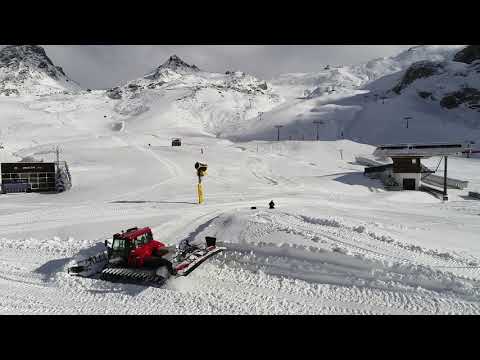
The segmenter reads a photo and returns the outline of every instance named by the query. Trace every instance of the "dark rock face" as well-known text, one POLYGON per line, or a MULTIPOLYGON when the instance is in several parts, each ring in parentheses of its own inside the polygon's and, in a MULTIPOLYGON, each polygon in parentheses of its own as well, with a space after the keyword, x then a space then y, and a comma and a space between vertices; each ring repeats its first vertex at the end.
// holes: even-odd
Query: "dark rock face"
POLYGON ((426 99, 432 96, 432 94, 433 93, 424 91, 420 91, 419 90, 418 95, 424 99, 426 99))
POLYGON ((152 83, 147 86, 150 89, 157 89, 155 88, 160 87, 166 83, 162 81, 160 81, 156 83, 152 83))
POLYGON ((54 79, 55 79, 59 78, 57 77, 57 73, 56 71, 52 69, 48 69, 46 72, 48 75, 54 79))
POLYGON ((453 109, 458 107, 463 104, 472 109, 478 109, 480 106, 480 90, 473 88, 465 88, 461 90, 451 93, 442 98, 440 102, 441 106, 447 109, 453 109))
POLYGON ((168 68, 171 70, 175 71, 179 69, 182 70, 188 69, 194 71, 200 71, 200 70, 197 66, 193 65, 189 65, 176 55, 172 55, 167 61, 160 66, 160 68, 168 68))
POLYGON ((405 74, 399 83, 392 89, 395 93, 399 94, 407 87, 415 81, 422 78, 427 78, 437 74, 441 73, 443 69, 443 64, 429 61, 421 61, 411 65, 407 70, 405 74))
POLYGON ((13 95, 18 96, 19 94, 18 90, 14 89, 6 89, 1 92, 6 96, 8 96, 13 95))
POLYGON ((65 76, 66 76, 65 72, 64 72, 62 67, 58 66, 56 66, 56 68, 59 72, 65 76))
POLYGON ((129 84, 128 87, 130 90, 135 91, 139 89, 140 87, 139 85, 135 84, 129 84))
POLYGON ((464 49, 459 52, 454 56, 453 61, 461 62, 463 63, 470 64, 477 60, 480 60, 480 45, 469 45, 464 49))
POLYGON ((268 88, 267 84, 266 83, 266 82, 261 83, 263 84, 258 85, 259 88, 263 90, 267 90, 268 88))
POLYGON ((107 90, 107 96, 112 99, 117 100, 122 98, 122 94, 120 88, 116 87, 117 88, 114 88, 107 90))
POLYGON ((163 71, 168 70, 166 69, 179 73, 186 73, 197 72, 201 70, 197 66, 188 64, 181 59, 176 55, 172 55, 168 60, 161 65, 152 73, 144 76, 144 78, 152 80, 159 78, 163 71))
POLYGON ((427 78, 435 76, 433 80, 424 84, 428 86, 417 90, 417 95, 421 98, 440 102, 440 106, 446 109, 453 109, 461 107, 465 110, 473 110, 480 111, 480 89, 477 88, 478 80, 478 76, 476 73, 480 72, 480 49, 478 45, 472 45, 455 54, 454 62, 462 62, 467 65, 457 64, 455 65, 450 62, 441 62, 423 61, 415 63, 406 70, 402 78, 392 91, 399 94, 407 88, 418 79, 427 78))
POLYGON ((55 80, 63 78, 68 82, 69 80, 61 67, 55 66, 42 47, 35 45, 9 45, 0 50, 0 67, 5 75, 2 81, 0 81, 0 93, 7 94, 16 94, 8 89, 21 88, 27 80, 37 78, 39 74, 43 74, 55 80))
POLYGON ((0 63, 9 66, 17 66, 22 61, 28 60, 33 63, 44 68, 48 67, 48 65, 55 66, 50 59, 46 54, 44 49, 42 47, 34 45, 10 45, 3 48, 0 52, 0 63))

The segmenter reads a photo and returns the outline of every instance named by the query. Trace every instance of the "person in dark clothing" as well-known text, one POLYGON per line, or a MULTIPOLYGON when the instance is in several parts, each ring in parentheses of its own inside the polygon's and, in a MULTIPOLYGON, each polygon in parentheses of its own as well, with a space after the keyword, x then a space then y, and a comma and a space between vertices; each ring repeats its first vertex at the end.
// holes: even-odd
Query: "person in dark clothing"
POLYGON ((276 208, 275 207, 275 202, 274 204, 273 199, 269 204, 269 208, 272 209, 276 208))

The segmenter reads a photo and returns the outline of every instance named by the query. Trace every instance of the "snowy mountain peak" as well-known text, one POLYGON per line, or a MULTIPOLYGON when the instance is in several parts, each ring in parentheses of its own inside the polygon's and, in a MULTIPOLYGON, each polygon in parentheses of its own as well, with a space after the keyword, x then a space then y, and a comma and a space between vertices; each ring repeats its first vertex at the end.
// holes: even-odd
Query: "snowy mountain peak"
POLYGON ((3 48, 0 52, 0 62, 7 62, 10 60, 14 61, 17 60, 22 60, 29 59, 34 61, 36 60, 40 61, 45 60, 51 64, 52 64, 51 60, 47 56, 45 51, 42 47, 35 45, 8 45, 3 48))
POLYGON ((34 45, 22 45, 18 46, 14 45, 10 45, 1 50, 0 51, 0 67, 5 68, 5 67, 15 71, 23 67, 26 67, 34 69, 43 69, 51 78, 58 79, 66 74, 60 66, 55 66, 42 47, 34 45))
POLYGON ((45 51, 42 47, 35 45, 10 45, 0 50, 0 95, 17 95, 29 93, 38 94, 43 94, 69 90, 78 90, 79 86, 67 76, 61 67, 55 65, 47 55, 45 51))
POLYGON ((158 79, 169 81, 172 77, 175 78, 180 75, 189 74, 199 72, 200 70, 197 66, 188 64, 184 61, 178 56, 174 54, 166 61, 151 72, 144 76, 145 79, 155 80, 158 79))
POLYGON ((174 71, 180 70, 183 71, 187 70, 190 71, 200 71, 200 70, 197 66, 188 64, 189 63, 184 62, 181 58, 174 54, 164 63, 159 67, 162 68, 167 68, 174 71))

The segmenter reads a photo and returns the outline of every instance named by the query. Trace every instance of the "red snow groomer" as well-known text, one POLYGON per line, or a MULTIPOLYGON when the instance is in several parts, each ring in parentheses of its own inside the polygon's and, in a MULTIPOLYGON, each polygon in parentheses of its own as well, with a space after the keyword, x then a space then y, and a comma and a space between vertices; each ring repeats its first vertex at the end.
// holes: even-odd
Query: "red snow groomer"
POLYGON ((182 241, 177 247, 169 247, 163 243, 153 239, 152 230, 148 227, 140 228, 136 227, 113 235, 113 241, 105 240, 106 252, 91 257, 80 261, 68 269, 69 274, 87 277, 95 277, 100 272, 99 278, 106 281, 122 283, 129 283, 150 286, 160 286, 171 276, 186 276, 205 260, 225 249, 216 245, 216 238, 206 237, 206 247, 190 245, 187 240, 182 241))
POLYGON ((163 257, 170 252, 164 243, 153 239, 152 230, 148 227, 140 229, 136 227, 113 235, 113 239, 111 247, 106 239, 105 244, 107 248, 108 262, 106 268, 102 270, 101 279, 114 282, 137 283, 156 283, 163 282, 166 274, 164 270, 160 275, 157 270, 165 267, 172 276, 176 273, 171 262, 163 257))

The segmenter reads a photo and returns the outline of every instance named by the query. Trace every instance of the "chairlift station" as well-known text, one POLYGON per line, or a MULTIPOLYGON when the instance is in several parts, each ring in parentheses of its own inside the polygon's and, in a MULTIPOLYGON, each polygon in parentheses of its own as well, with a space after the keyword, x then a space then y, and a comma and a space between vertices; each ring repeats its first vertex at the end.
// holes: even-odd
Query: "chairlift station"
POLYGON ((468 184, 468 182, 447 178, 447 161, 449 156, 465 153, 471 149, 471 144, 467 143, 432 143, 430 144, 401 144, 379 145, 376 149, 373 154, 377 158, 384 159, 391 158, 393 162, 388 164, 372 166, 365 168, 365 175, 374 178, 378 178, 383 181, 387 189, 392 190, 427 190, 439 192, 438 189, 428 187, 426 184, 441 187, 443 186, 443 199, 448 201, 447 187, 460 188, 465 188, 468 184), (435 171, 429 169, 421 164, 421 159, 439 156, 444 158, 444 178, 434 175, 435 171))

